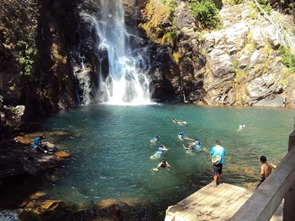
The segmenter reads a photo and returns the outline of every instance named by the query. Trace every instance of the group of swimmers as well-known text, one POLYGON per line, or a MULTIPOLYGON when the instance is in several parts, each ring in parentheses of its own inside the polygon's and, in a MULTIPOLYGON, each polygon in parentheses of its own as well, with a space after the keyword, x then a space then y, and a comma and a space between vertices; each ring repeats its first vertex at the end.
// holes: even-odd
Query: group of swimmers
MULTIPOLYGON (((198 138, 194 139, 184 136, 186 135, 182 131, 178 133, 178 139, 180 140, 184 140, 193 141, 189 143, 184 145, 182 147, 191 153, 195 151, 201 149, 201 143, 198 138)), ((163 153, 167 151, 168 151, 168 149, 165 145, 161 144, 157 149, 157 150, 151 157, 150 155, 150 159, 154 160, 156 159, 160 159, 163 153)), ((153 169, 153 171, 157 171, 161 168, 163 168, 170 167, 169 163, 164 159, 163 158, 156 168, 153 169)), ((185 125, 188 123, 185 121, 178 120, 174 118, 173 117, 172 122, 181 126, 185 125)), ((150 140, 151 143, 155 144, 159 141, 160 137, 161 136, 157 135, 153 137, 150 140)))

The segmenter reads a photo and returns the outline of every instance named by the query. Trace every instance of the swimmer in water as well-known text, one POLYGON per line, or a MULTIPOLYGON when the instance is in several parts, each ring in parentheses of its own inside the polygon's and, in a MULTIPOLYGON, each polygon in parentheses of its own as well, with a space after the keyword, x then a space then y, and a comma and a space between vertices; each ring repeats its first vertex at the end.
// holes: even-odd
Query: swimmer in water
POLYGON ((162 161, 158 164, 157 169, 169 167, 171 167, 168 162, 164 159, 162 159, 162 161))
POLYGON ((179 140, 189 140, 193 141, 195 139, 190 138, 185 136, 184 131, 183 133, 182 131, 178 133, 178 136, 179 140))
POLYGON ((157 135, 157 136, 152 137, 150 140, 151 143, 156 143, 160 138, 161 137, 157 135))
POLYGON ((239 130, 238 128, 239 131, 244 129, 246 126, 247 125, 239 125, 239 130))
POLYGON ((187 124, 187 122, 185 121, 178 120, 174 118, 173 117, 172 122, 181 126, 183 126, 187 124))
POLYGON ((150 155, 150 159, 154 160, 155 159, 159 159, 164 152, 168 151, 168 147, 167 149, 166 146, 162 144, 163 145, 160 145, 155 153, 155 155, 154 153, 151 157, 150 155))
POLYGON ((183 145, 184 149, 186 149, 190 151, 193 151, 201 149, 201 143, 198 139, 197 137, 195 140, 187 145, 183 145))

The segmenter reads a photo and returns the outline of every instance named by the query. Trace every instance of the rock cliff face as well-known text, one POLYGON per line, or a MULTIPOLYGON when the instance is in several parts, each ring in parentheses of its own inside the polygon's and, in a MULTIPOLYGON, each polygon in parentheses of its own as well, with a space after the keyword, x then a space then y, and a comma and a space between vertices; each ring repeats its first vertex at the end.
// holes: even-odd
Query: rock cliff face
MULTIPOLYGON (((153 42, 157 45, 153 55, 155 71, 151 74, 157 78, 152 83, 156 85, 161 85, 157 91, 162 91, 165 87, 171 95, 175 94, 174 100, 183 101, 182 94, 187 101, 199 104, 214 105, 277 106, 294 106, 294 77, 291 70, 282 63, 282 56, 278 48, 282 45, 289 48, 282 39, 282 28, 294 33, 294 26, 290 26, 293 17, 282 15, 272 10, 270 15, 264 14, 255 7, 252 1, 246 1, 242 4, 234 5, 223 5, 219 13, 222 24, 218 30, 208 31, 200 29, 198 21, 193 18, 188 2, 176 0, 174 11, 170 11, 170 16, 163 17, 167 14, 167 4, 157 0, 150 0, 147 4, 144 11, 145 19, 141 26, 153 42), (160 31, 156 29, 162 27, 160 31)), ((294 42, 294 34, 289 36, 290 40, 294 42)))
MULTIPOLYGON (((124 0, 125 18, 128 31, 135 37, 130 39, 133 46, 149 46, 150 75, 150 88, 153 99, 162 102, 192 102, 198 104, 214 105, 281 106, 295 106, 294 76, 291 70, 283 64, 282 52, 278 50, 281 45, 288 47, 282 39, 284 32, 289 31, 290 42, 294 42, 294 24, 291 17, 272 11, 268 14, 264 14, 249 1, 236 5, 223 5, 219 13, 222 24, 217 30, 204 30, 201 23, 194 18, 188 0, 124 0)), ((0 6, 2 16, 0 22, 0 92, 1 130, 8 127, 19 129, 32 116, 43 115, 80 105, 81 87, 76 79, 86 77, 90 79, 88 95, 94 97, 98 86, 98 62, 102 61, 103 74, 109 68, 104 49, 97 48, 97 37, 92 24, 83 18, 83 11, 92 14, 97 14, 98 0, 55 0, 37 1, 36 5, 32 0, 26 1, 14 0, 14 4, 4 3, 0 6), (81 71, 81 60, 87 67, 81 71), (22 8, 25 13, 17 13, 22 8), (14 123, 12 119, 17 119, 14 123)), ((221 5, 221 1, 215 0, 216 5, 221 5)))
POLYGON ((71 62, 73 58, 71 49, 75 46, 80 39, 78 32, 80 22, 78 14, 79 12, 78 6, 83 2, 78 0, 70 1, 57 1, 53 0, 39 1, 23 1, 15 0, 11 2, 1 3, 0 8, 1 12, 0 21, 0 38, 1 42, 0 49, 0 98, 1 125, 0 130, 7 131, 18 130, 27 126, 29 121, 30 117, 35 116, 48 114, 72 107, 76 106, 76 91, 71 62), (21 110, 16 105, 23 105, 22 112, 15 110, 21 110))
POLYGON ((204 87, 206 94, 204 101, 210 105, 220 104, 229 105, 264 106, 275 106, 279 107, 287 105, 294 106, 294 87, 289 87, 294 80, 294 77, 289 69, 281 62, 282 58, 278 50, 281 44, 280 37, 276 24, 272 23, 275 17, 278 19, 291 19, 280 16, 274 11, 269 18, 258 14, 254 20, 251 16, 256 13, 249 2, 231 7, 226 4, 220 12, 220 16, 223 22, 223 28, 219 30, 204 34, 203 48, 205 51, 207 72, 206 70, 204 87))

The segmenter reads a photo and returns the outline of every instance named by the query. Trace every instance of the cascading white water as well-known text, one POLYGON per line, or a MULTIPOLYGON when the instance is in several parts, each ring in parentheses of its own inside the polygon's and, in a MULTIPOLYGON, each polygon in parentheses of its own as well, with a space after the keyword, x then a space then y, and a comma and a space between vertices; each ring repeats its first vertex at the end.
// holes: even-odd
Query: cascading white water
POLYGON ((91 95, 91 90, 90 81, 91 83, 90 75, 89 71, 85 67, 83 61, 81 64, 81 67, 75 67, 74 70, 74 74, 79 84, 79 88, 83 90, 81 92, 82 102, 80 101, 81 99, 79 99, 79 105, 88 105, 92 102, 91 95))
POLYGON ((130 35, 125 28, 124 15, 124 9, 121 0, 100 0, 99 7, 99 12, 97 17, 83 12, 83 17, 92 23, 95 27, 99 43, 98 47, 98 51, 104 51, 108 58, 108 74, 102 73, 100 66, 99 81, 99 88, 97 94, 97 99, 101 102, 105 102, 110 104, 127 105, 134 105, 147 104, 151 103, 149 89, 149 80, 145 72, 148 68, 144 69, 148 64, 147 50, 143 48, 137 49, 136 51, 131 48, 130 41, 130 35))

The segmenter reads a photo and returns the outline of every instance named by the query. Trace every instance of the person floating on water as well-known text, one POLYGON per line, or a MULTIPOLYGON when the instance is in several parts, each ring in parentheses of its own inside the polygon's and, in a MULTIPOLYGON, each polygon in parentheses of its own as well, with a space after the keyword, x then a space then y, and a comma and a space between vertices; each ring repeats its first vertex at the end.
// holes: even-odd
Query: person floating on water
POLYGON ((150 139, 151 144, 152 143, 156 143, 160 138, 161 137, 157 135, 153 137, 150 139))
POLYGON ((166 146, 162 144, 163 145, 160 145, 155 153, 155 155, 154 153, 151 157, 150 155, 150 159, 159 159, 164 152, 168 151, 168 147, 167 149, 166 146))
POLYGON ((163 158, 159 164, 158 163, 157 169, 169 167, 171 167, 168 162, 164 159, 163 158))
POLYGON ((47 153, 48 152, 47 147, 47 145, 42 143, 42 140, 46 138, 42 135, 39 136, 34 138, 33 146, 35 150, 36 149, 37 150, 38 149, 44 152, 45 153, 47 153))
POLYGON ((245 125, 239 125, 239 129, 237 130, 241 130, 245 128, 247 126, 245 125))
POLYGON ((185 136, 184 132, 179 132, 178 134, 178 138, 181 140, 193 140, 193 139, 185 136))
POLYGON ((178 120, 174 118, 173 117, 172 122, 181 126, 183 126, 187 124, 187 122, 185 121, 178 120))
POLYGON ((184 140, 185 139, 185 135, 184 132, 180 132, 178 133, 178 137, 180 140, 184 140))
POLYGON ((192 151, 199 150, 201 147, 201 143, 197 137, 194 141, 186 145, 183 145, 184 149, 186 149, 192 151))
POLYGON ((271 174, 272 170, 276 168, 276 165, 267 162, 267 158, 265 156, 261 156, 260 159, 261 164, 260 171, 260 179, 258 184, 257 185, 255 190, 259 187, 266 178, 271 174))

